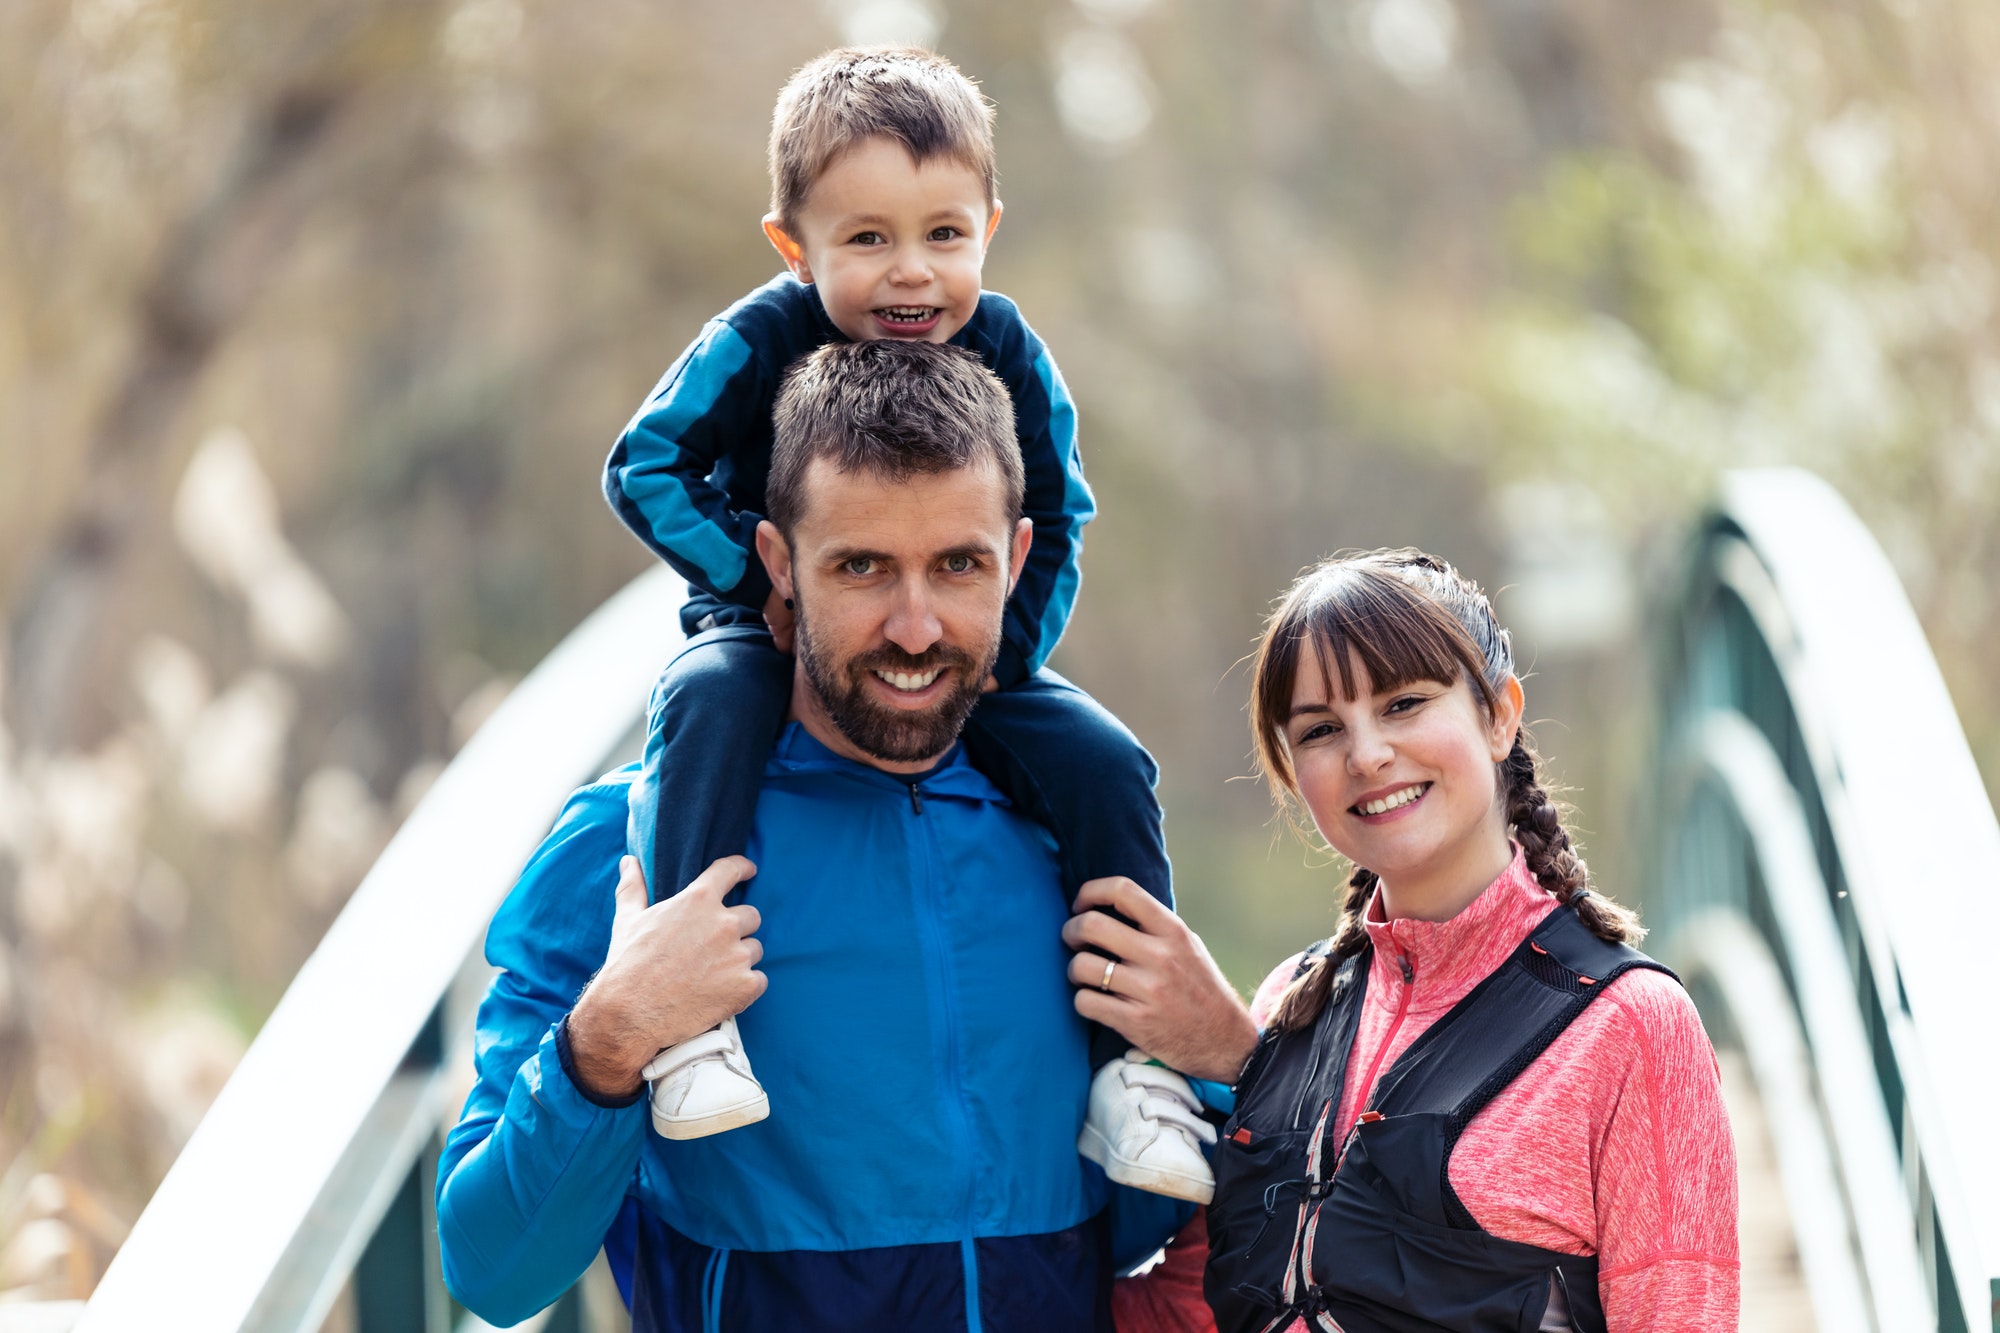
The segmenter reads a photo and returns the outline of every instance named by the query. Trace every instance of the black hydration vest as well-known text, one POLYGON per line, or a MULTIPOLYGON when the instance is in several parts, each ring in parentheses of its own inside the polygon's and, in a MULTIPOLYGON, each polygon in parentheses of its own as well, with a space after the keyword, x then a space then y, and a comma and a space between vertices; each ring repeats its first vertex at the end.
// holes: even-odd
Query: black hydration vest
POLYGON ((1369 976, 1370 949, 1340 962, 1329 1001, 1315 1024, 1291 1033, 1267 1033, 1244 1072, 1216 1160, 1216 1196, 1208 1211, 1210 1253, 1203 1286, 1221 1333, 1280 1331, 1302 1316, 1311 1328, 1368 1333, 1535 1333, 1549 1309, 1552 1289, 1565 1300, 1576 1333, 1604 1333, 1605 1323, 1597 1287, 1597 1261, 1494 1236, 1478 1226, 1449 1183, 1449 1157, 1470 1120, 1531 1064, 1614 979, 1635 967, 1668 970, 1637 951, 1593 936, 1569 906, 1555 909, 1502 965, 1431 1026, 1386 1070, 1342 1151, 1331 1138, 1369 976))

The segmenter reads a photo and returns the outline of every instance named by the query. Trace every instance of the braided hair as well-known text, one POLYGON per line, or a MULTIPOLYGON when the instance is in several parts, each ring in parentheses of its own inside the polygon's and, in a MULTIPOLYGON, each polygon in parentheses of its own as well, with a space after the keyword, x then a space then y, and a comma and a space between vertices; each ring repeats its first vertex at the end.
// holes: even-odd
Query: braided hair
MULTIPOLYGON (((1314 650, 1331 696, 1336 673, 1344 697, 1355 697, 1357 661, 1376 690, 1385 692, 1419 680, 1451 684, 1464 679, 1489 717, 1515 670, 1510 634, 1499 623, 1483 590, 1444 561, 1413 548, 1338 554, 1305 571, 1279 602, 1265 629, 1256 657, 1250 711, 1257 764, 1295 829, 1303 833, 1297 778, 1285 732, 1298 673, 1314 650)), ((1588 870, 1562 823, 1560 809, 1541 780, 1536 752, 1523 727, 1497 771, 1507 826, 1535 880, 1561 904, 1573 905, 1582 923, 1602 939, 1635 944, 1645 933, 1634 912, 1590 890, 1588 870)), ((1338 963, 1366 947, 1365 915, 1380 878, 1367 867, 1355 866, 1330 952, 1280 999, 1272 1025, 1286 1031, 1312 1022, 1324 1007, 1338 963)))

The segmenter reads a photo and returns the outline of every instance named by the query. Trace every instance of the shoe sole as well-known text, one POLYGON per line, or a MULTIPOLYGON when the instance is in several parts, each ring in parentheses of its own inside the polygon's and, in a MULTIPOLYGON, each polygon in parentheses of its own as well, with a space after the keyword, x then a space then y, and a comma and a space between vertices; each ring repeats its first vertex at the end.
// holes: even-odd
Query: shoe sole
POLYGON ((1118 1154, 1109 1141, 1094 1125, 1085 1124, 1077 1147, 1081 1154, 1102 1167, 1110 1180, 1118 1184, 1203 1205, 1210 1204, 1214 1194, 1214 1180, 1146 1166, 1118 1154))
POLYGON ((757 1097, 701 1117, 684 1120, 670 1120, 654 1114, 652 1121, 656 1134, 671 1140, 688 1140, 710 1136, 766 1119, 770 1111, 768 1097, 760 1093, 757 1097))

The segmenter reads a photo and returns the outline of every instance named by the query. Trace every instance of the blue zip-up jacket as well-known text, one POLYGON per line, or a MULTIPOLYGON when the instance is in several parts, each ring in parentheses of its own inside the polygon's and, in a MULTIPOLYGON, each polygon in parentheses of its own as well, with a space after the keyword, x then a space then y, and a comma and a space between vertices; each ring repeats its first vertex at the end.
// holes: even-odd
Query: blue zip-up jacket
MULTIPOLYGON (((783 375, 794 362, 826 343, 848 341, 826 315, 816 290, 785 272, 711 320, 667 372, 612 450, 604 474, 604 491, 615 512, 648 546, 709 597, 690 599, 687 630, 760 615, 772 590, 753 541, 762 517, 773 439, 773 406, 783 375)), ((985 291, 971 319, 949 342, 973 350, 1002 381, 1011 395, 1025 474, 1025 512, 1035 529, 1024 571, 1006 607, 1002 646, 994 674, 1003 687, 1017 684, 1043 665, 1067 625, 1079 589, 1082 530, 1096 513, 1077 450, 1075 409, 1054 360, 1010 299, 985 291)))
POLYGON ((577 792, 488 929, 487 958, 500 969, 478 1014, 477 1079, 438 1170, 438 1221, 447 1285, 465 1306, 498 1326, 515 1323, 555 1300, 605 1247, 619 1268, 640 1330, 920 1328, 1046 1333, 1100 1329, 1111 1268, 1149 1255, 1187 1216, 1173 1201, 1113 1188, 1075 1150, 1089 1082, 1085 1029, 1073 1008, 1060 929, 1067 914, 1051 839, 954 751, 939 767, 913 781, 837 757, 792 723, 768 760, 748 854, 759 867, 748 896, 761 910, 767 993, 738 1018, 746 1049, 772 1103, 769 1120, 704 1139, 673 1143, 653 1135, 644 1098, 613 1107, 587 1097, 567 1071, 560 1021, 608 950, 631 767, 577 792))

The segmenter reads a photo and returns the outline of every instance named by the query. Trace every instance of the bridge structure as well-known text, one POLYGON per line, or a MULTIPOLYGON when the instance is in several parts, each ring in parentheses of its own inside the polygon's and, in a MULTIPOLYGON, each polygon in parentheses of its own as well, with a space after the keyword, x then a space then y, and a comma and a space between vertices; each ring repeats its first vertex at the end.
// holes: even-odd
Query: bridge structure
MULTIPOLYGON (((2000 935, 2000 828, 1909 600, 1876 542, 1833 489, 1803 471, 1734 473, 1696 537, 1685 583, 1665 617, 1655 778, 1647 806, 1658 871, 1645 899, 1654 950, 1684 977, 1718 1043, 1746 1070, 1770 1151, 1771 1181, 1745 1181, 1746 1192, 1778 1191, 1808 1326, 1829 1333, 2000 1333, 2000 964, 1986 956, 2000 935)), ((359 1333, 484 1333, 487 1325, 453 1305, 440 1279, 432 1201, 440 1134, 469 1083, 473 1011, 490 975, 481 953, 485 926, 571 787, 636 754, 645 688, 678 639, 679 583, 663 569, 636 580, 583 623, 519 686, 414 811, 299 974, 151 1201, 74 1327, 92 1333, 139 1329, 209 1333, 316 1333, 337 1305, 359 1333)), ((557 1333, 584 1328, 586 1303, 576 1290, 528 1325, 557 1333)))

